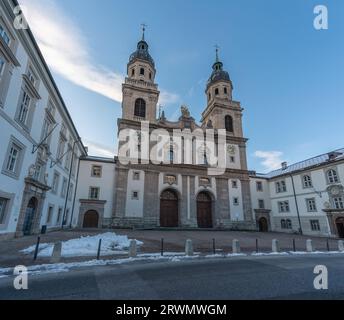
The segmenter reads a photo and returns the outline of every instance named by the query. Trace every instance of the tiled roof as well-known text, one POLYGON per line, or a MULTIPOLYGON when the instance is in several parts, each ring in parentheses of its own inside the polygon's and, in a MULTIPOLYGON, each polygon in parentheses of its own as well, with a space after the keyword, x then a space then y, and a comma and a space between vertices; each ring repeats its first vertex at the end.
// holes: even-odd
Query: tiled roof
POLYGON ((339 160, 344 159, 344 148, 343 148, 324 154, 293 164, 289 166, 288 165, 286 169, 278 169, 266 174, 256 174, 257 177, 265 178, 269 179, 272 178, 282 175, 288 174, 299 171, 318 166, 323 165, 330 162, 339 160))

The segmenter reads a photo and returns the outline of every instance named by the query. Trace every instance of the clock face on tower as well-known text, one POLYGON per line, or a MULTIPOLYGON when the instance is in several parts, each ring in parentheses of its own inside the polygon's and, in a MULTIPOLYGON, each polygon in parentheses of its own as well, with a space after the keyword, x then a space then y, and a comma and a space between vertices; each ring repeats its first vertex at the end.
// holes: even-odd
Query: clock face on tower
POLYGON ((331 195, 333 196, 337 196, 341 193, 341 189, 340 186, 333 186, 330 191, 331 195))
POLYGON ((233 155, 235 155, 236 151, 236 149, 234 145, 229 145, 228 144, 227 149, 228 154, 233 155))

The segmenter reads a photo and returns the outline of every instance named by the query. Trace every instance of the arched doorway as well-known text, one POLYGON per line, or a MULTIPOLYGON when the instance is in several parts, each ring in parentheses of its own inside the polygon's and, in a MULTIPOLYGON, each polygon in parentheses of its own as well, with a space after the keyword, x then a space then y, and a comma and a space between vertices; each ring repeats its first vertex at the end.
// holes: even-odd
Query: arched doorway
POLYGON ((268 232, 268 222, 266 218, 265 217, 261 217, 258 222, 259 226, 259 231, 262 232, 268 232))
POLYGON ((25 212, 25 215, 23 227, 23 234, 25 235, 29 235, 32 233, 32 229, 34 221, 35 214, 37 209, 38 200, 36 198, 32 197, 29 202, 25 212))
POLYGON ((213 228, 212 209, 212 200, 210 194, 207 192, 202 192, 198 194, 197 201, 197 217, 198 227, 201 228, 213 228))
POLYGON ((160 203, 160 226, 163 227, 178 227, 179 225, 178 201, 178 197, 175 191, 168 189, 170 190, 166 190, 161 194, 160 203))
POLYGON ((338 235, 340 238, 344 238, 344 217, 343 217, 336 219, 336 224, 338 235))
POLYGON ((86 212, 84 216, 83 227, 84 228, 98 228, 99 219, 99 215, 97 211, 93 210, 90 210, 86 212))

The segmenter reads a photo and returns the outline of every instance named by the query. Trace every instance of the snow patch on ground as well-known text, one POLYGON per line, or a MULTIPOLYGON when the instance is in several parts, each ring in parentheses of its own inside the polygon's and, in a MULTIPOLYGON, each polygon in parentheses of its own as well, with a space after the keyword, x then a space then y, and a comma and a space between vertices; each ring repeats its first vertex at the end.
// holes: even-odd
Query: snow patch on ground
POLYGON ((251 254, 253 255, 251 256, 266 256, 281 255, 289 255, 289 253, 285 252, 274 252, 268 253, 258 252, 260 253, 255 252, 251 254))
MULTIPOLYGON (((88 236, 70 240, 62 242, 62 257, 67 257, 96 256, 98 248, 99 240, 102 239, 101 252, 101 256, 117 255, 125 253, 129 247, 130 243, 130 239, 125 235, 117 235, 114 233, 109 232, 105 233, 92 236, 88 236)), ((40 243, 38 257, 51 257, 53 250, 54 243, 45 243, 41 244, 40 243)), ((28 254, 33 254, 35 250, 35 245, 34 245, 20 251, 21 253, 28 254)), ((143 242, 136 240, 137 245, 139 246, 143 245, 143 242)))

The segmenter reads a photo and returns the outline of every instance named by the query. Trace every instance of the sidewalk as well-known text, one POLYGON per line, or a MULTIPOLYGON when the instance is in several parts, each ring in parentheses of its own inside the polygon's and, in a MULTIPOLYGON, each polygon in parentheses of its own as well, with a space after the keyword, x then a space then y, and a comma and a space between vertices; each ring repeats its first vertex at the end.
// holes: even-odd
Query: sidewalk
MULTIPOLYGON (((315 250, 323 251, 327 251, 327 239, 323 238, 275 233, 243 232, 231 231, 182 231, 174 230, 170 231, 158 230, 81 230, 75 230, 71 231, 62 231, 52 232, 44 235, 40 235, 41 239, 40 243, 54 243, 60 241, 66 241, 84 236, 95 235, 107 232, 114 232, 119 235, 126 235, 131 239, 136 239, 142 241, 143 243, 139 250, 140 253, 161 253, 161 239, 164 238, 164 252, 179 252, 183 253, 185 249, 185 241, 189 239, 193 240, 194 251, 205 255, 214 253, 214 243, 216 253, 231 253, 232 239, 239 239, 242 253, 251 253, 256 251, 256 240, 258 238, 259 252, 271 252, 271 244, 273 239, 278 239, 280 244, 281 251, 293 251, 293 239, 295 239, 296 247, 297 251, 306 251, 306 239, 312 239, 315 250)), ((19 251, 36 244, 37 236, 28 236, 23 238, 1 241, 0 250, 0 267, 13 267, 17 265, 36 265, 49 263, 50 259, 40 257, 35 261, 33 261, 33 255, 25 255, 19 251)), ((92 260, 96 258, 97 252, 95 251, 94 256, 61 258, 61 262, 75 262, 92 260)), ((338 251, 338 239, 329 239, 330 250, 338 251)), ((123 255, 109 256, 101 259, 127 258, 127 254, 124 250, 123 255)))

